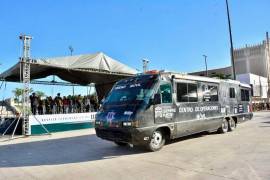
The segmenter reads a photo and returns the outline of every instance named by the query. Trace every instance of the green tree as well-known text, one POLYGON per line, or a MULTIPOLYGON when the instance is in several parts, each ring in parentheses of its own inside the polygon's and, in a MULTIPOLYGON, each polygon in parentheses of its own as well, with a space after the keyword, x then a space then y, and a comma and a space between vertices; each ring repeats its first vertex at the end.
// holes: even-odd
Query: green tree
POLYGON ((216 74, 211 74, 210 77, 215 77, 221 79, 231 79, 231 75, 227 75, 220 73, 214 73, 216 74))
POLYGON ((46 96, 44 92, 40 91, 36 91, 35 94, 36 92, 36 96, 41 98, 46 96))
POLYGON ((23 95, 23 89, 21 88, 16 88, 16 89, 11 92, 13 92, 15 97, 14 101, 16 102, 20 102, 20 98, 21 99, 20 97, 23 95))
MULTIPOLYGON (((15 102, 16 102, 19 103, 17 102, 22 102, 22 98, 24 90, 23 88, 15 88, 12 92, 14 93, 15 99, 14 97, 15 102)), ((31 87, 29 90, 29 93, 32 93, 33 91, 33 90, 31 87)))

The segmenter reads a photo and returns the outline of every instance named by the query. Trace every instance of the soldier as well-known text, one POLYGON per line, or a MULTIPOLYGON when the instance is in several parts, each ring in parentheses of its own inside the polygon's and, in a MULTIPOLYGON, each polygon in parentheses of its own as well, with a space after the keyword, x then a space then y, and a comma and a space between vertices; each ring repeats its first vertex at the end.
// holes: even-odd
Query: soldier
POLYGON ((30 95, 30 98, 31 110, 34 115, 36 115, 37 109, 39 103, 38 98, 35 93, 32 93, 32 95, 30 95))
POLYGON ((60 97, 60 93, 57 93, 57 95, 54 100, 56 104, 56 110, 57 114, 60 114, 62 111, 62 104, 63 106, 61 95, 60 97))

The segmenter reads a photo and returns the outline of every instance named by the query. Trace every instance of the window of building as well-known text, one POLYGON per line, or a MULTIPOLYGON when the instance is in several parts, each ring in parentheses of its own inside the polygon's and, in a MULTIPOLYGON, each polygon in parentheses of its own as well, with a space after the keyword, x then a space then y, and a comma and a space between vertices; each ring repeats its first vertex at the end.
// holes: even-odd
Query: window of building
POLYGON ((172 89, 170 84, 162 84, 164 85, 160 85, 161 99, 163 104, 164 103, 172 103, 172 89))
POLYGON ((177 83, 177 102, 197 102, 198 100, 197 88, 197 84, 191 83, 177 83))
POLYGON ((236 95, 235 91, 235 88, 229 88, 229 94, 230 98, 235 98, 235 93, 236 95))
POLYGON ((249 90, 241 89, 241 101, 249 101, 249 90))
POLYGON ((218 86, 212 85, 202 85, 203 99, 204 102, 207 102, 218 101, 218 86))

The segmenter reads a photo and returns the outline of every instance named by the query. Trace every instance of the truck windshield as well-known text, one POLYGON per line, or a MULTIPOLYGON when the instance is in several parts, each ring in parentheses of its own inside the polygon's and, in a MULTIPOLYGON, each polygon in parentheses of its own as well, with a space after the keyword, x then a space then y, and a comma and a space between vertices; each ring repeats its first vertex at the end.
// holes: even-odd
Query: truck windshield
POLYGON ((104 103, 107 104, 118 104, 137 103, 138 101, 142 101, 147 103, 151 97, 153 95, 154 91, 153 87, 156 81, 157 77, 157 75, 140 75, 142 76, 135 77, 125 80, 123 80, 117 83, 112 90, 106 99, 104 103))

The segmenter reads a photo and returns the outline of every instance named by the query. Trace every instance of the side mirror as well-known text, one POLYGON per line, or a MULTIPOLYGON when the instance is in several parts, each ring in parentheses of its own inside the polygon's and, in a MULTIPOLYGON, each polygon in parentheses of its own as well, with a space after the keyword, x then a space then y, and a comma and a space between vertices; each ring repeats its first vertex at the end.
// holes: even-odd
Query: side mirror
POLYGON ((103 104, 105 100, 105 96, 101 101, 100 104, 103 104))
POLYGON ((153 104, 161 104, 161 95, 158 93, 154 95, 153 104))

